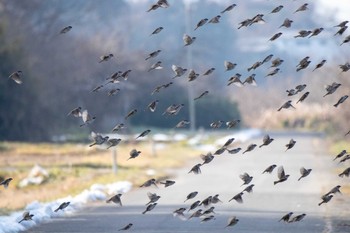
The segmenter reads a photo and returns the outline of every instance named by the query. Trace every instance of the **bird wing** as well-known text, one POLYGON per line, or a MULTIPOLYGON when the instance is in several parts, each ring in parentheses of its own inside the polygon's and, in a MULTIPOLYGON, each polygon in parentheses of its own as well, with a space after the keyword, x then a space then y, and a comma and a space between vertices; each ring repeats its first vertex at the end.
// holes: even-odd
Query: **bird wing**
POLYGON ((280 166, 278 169, 278 174, 277 174, 279 179, 281 179, 285 177, 285 172, 283 166, 280 166))

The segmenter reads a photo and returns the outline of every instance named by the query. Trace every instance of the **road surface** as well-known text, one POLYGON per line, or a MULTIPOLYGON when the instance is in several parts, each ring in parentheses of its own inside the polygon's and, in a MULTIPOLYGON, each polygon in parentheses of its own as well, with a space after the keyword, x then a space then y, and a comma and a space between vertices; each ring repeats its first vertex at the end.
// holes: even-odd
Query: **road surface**
MULTIPOLYGON (((192 161, 185 168, 173 171, 176 184, 166 188, 162 187, 136 188, 122 196, 123 208, 113 204, 95 203, 70 217, 54 219, 49 222, 42 224, 27 231, 31 233, 52 232, 115 232, 129 223, 134 223, 129 232, 140 232, 144 233, 157 232, 167 233, 176 232, 243 232, 247 233, 298 232, 316 233, 327 232, 350 232, 348 225, 338 226, 347 217, 342 215, 342 202, 346 196, 338 194, 328 203, 318 207, 322 195, 335 186, 343 183, 344 179, 338 177, 335 168, 335 164, 327 153, 322 137, 312 134, 285 134, 279 133, 270 135, 275 139, 269 146, 256 149, 243 155, 240 153, 235 155, 227 154, 216 156, 212 162, 202 167, 202 174, 196 175, 192 173, 187 174, 191 167, 201 161, 192 161), (172 212, 181 207, 189 208, 190 204, 197 200, 202 200, 210 195, 218 194, 223 203, 215 204, 215 219, 202 223, 200 217, 185 221, 177 217, 173 217, 172 212), (244 193, 242 205, 234 201, 228 202, 234 195, 242 191, 247 186, 241 186, 243 182, 238 176, 245 172, 254 177, 251 184, 256 184, 252 193, 244 193), (282 165, 290 176, 286 182, 274 185, 272 181, 277 180, 277 168, 270 174, 262 174, 263 170, 271 164, 282 165), (141 214, 145 209, 145 205, 148 201, 147 192, 154 192, 161 196, 156 207, 151 211, 145 214, 141 214), (282 216, 291 211, 296 215, 305 213, 306 217, 301 222, 285 223, 278 221, 282 216), (300 175, 299 170, 301 166, 314 169, 309 176, 297 182, 300 175), (226 228, 228 217, 235 216, 240 220, 235 226, 226 228), (285 151, 285 145, 292 138, 298 142, 292 149, 285 151), (184 203, 186 196, 193 191, 200 192, 195 198, 184 203), (333 225, 337 221, 337 226, 333 225)), ((237 145, 245 149, 249 143, 261 144, 262 136, 251 140, 247 144, 237 145)), ((194 212, 186 210, 186 217, 194 212)))

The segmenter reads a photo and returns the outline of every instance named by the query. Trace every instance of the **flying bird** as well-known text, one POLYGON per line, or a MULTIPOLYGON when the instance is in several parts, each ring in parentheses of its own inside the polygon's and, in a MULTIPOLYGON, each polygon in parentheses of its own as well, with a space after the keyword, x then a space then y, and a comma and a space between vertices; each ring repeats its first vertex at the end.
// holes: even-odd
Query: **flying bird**
POLYGON ((188 70, 179 66, 173 65, 172 64, 172 69, 175 74, 175 77, 174 75, 173 79, 177 77, 180 77, 188 70))
POLYGON ((86 125, 90 124, 94 122, 96 118, 95 116, 92 117, 88 112, 88 110, 84 110, 81 114, 82 120, 83 120, 83 124, 80 125, 80 127, 82 127, 86 125))
POLYGON ((32 220, 34 219, 31 219, 35 216, 32 214, 31 215, 29 211, 27 211, 22 214, 22 219, 17 223, 22 223, 20 222, 32 220))
POLYGON ((317 69, 321 68, 326 62, 325 58, 324 60, 323 60, 319 63, 317 64, 313 70, 314 71, 317 69))
POLYGON ((274 13, 278 13, 279 11, 283 9, 284 6, 282 5, 280 5, 276 7, 270 12, 270 14, 274 13))
POLYGON ((306 3, 302 5, 298 8, 297 9, 294 13, 295 13, 308 10, 308 3, 306 3))
POLYGON ((214 23, 215 24, 220 22, 220 20, 221 16, 219 15, 218 15, 214 17, 207 22, 210 23, 214 23))
POLYGON ((206 18, 202 19, 197 23, 197 24, 195 29, 193 30, 196 30, 200 27, 207 23, 208 19, 206 18))
POLYGON ((333 195, 331 194, 327 195, 325 195, 321 197, 322 200, 319 204, 318 202, 318 206, 320 206, 325 203, 328 203, 333 197, 333 195))
POLYGON ((156 184, 156 180, 153 178, 152 178, 148 180, 141 185, 139 186, 142 187, 151 187, 149 186, 153 185, 158 188, 158 186, 156 184))
POLYGON ((348 98, 348 95, 345 95, 343 96, 338 100, 336 104, 332 105, 335 107, 339 107, 337 106, 341 104, 348 98))
POLYGON ((246 185, 250 183, 252 181, 253 177, 249 175, 249 174, 245 172, 246 173, 244 173, 239 176, 242 180, 244 183, 240 186, 246 185))
POLYGON ((201 173, 201 169, 199 168, 203 165, 199 163, 200 164, 197 164, 191 168, 191 169, 188 173, 194 172, 192 173, 196 174, 200 174, 201 173))
POLYGON ((124 227, 119 229, 118 231, 129 230, 133 225, 134 224, 130 223, 128 224, 124 227))
POLYGON ((153 35, 160 33, 163 29, 163 27, 159 27, 157 28, 152 32, 150 36, 153 35))
POLYGON ((287 149, 286 150, 286 151, 292 148, 293 148, 296 143, 296 141, 292 139, 290 139, 289 143, 285 145, 287 149))
POLYGON ((278 180, 274 181, 274 185, 279 184, 277 183, 285 182, 288 178, 291 175, 285 174, 285 172, 283 166, 280 166, 278 169, 278 180))
POLYGON ((144 59, 147 60, 149 60, 147 59, 153 58, 157 56, 158 56, 161 51, 162 50, 157 50, 153 52, 148 55, 149 56, 144 59))
POLYGON ((294 222, 298 222, 302 220, 303 220, 306 215, 305 213, 298 215, 292 218, 289 222, 290 223, 294 222))
POLYGON ((107 141, 108 147, 105 149, 108 149, 112 147, 117 146, 121 141, 121 139, 119 138, 109 138, 107 141))
POLYGON ((234 7, 238 6, 236 4, 232 4, 227 7, 222 11, 221 10, 221 14, 225 13, 226 12, 231 11, 234 7))
POLYGON ((164 180, 166 181, 161 181, 160 184, 163 184, 165 188, 171 186, 175 184, 177 182, 170 180, 164 180))
POLYGON ((147 195, 149 199, 149 202, 145 205, 149 205, 149 204, 157 202, 161 197, 155 193, 148 192, 147 195))
POLYGON ((91 147, 97 145, 101 145, 105 143, 109 138, 109 136, 102 137, 104 136, 100 135, 102 134, 96 133, 92 131, 91 134, 91 136, 94 142, 88 146, 91 147))
POLYGON ((144 131, 135 138, 138 139, 138 138, 147 136, 147 135, 152 131, 148 129, 144 131))
POLYGON ((215 70, 215 68, 211 68, 207 70, 207 71, 202 75, 205 76, 212 74, 215 70))
POLYGON ((187 120, 182 120, 176 124, 175 128, 182 128, 191 123, 187 120))
POLYGON ((9 178, 5 179, 0 182, 0 186, 3 185, 5 189, 7 189, 10 183, 13 179, 14 178, 9 178))
POLYGON ((54 212, 58 212, 59 210, 63 210, 69 206, 70 204, 70 202, 64 202, 60 204, 58 208, 54 210, 54 212))
POLYGON ((132 149, 129 153, 130 156, 127 160, 133 159, 139 156, 140 154, 142 152, 135 149, 132 149))
POLYGON ((293 20, 291 20, 287 18, 286 18, 282 24, 279 28, 283 27, 290 28, 292 23, 293 23, 293 20))
POLYGON ((232 154, 236 154, 240 152, 241 150, 241 148, 234 148, 236 149, 228 150, 227 148, 228 153, 232 154))
POLYGON ((183 202, 185 202, 190 199, 192 199, 198 195, 198 192, 196 191, 189 193, 187 196, 185 201, 183 202))
POLYGON ((243 154, 247 152, 249 152, 255 149, 257 145, 255 144, 250 144, 250 146, 249 144, 247 148, 243 153, 243 154))
POLYGON ((162 62, 160 61, 159 61, 155 63, 151 65, 152 66, 148 69, 148 73, 149 72, 156 69, 163 69, 162 65, 161 67, 162 62))
POLYGON ((101 63, 109 60, 115 56, 113 54, 109 54, 107 55, 102 55, 100 58, 99 63, 101 63))
POLYGON ((137 113, 137 109, 132 109, 134 110, 129 111, 127 115, 126 115, 124 119, 126 120, 130 117, 136 114, 137 113))
POLYGON ((280 223, 280 221, 289 222, 291 217, 293 214, 293 212, 290 212, 288 213, 283 216, 282 217, 279 221, 280 223))
POLYGON ((112 130, 112 132, 116 132, 124 128, 125 128, 125 124, 124 123, 120 123, 116 125, 112 130))
POLYGON ((347 154, 347 150, 342 150, 341 152, 337 154, 335 158, 334 157, 333 161, 337 159, 342 157, 347 154))
POLYGON ((268 134, 264 136, 263 140, 263 144, 262 144, 258 147, 261 148, 261 147, 269 145, 269 144, 275 139, 271 138, 268 134))
POLYGON ((283 104, 277 111, 281 111, 284 107, 284 109, 287 109, 291 107, 295 109, 295 107, 290 103, 293 101, 289 100, 283 104))
POLYGON ((149 103, 147 107, 151 112, 155 112, 157 106, 159 102, 159 100, 154 100, 156 101, 152 101, 150 104, 149 103))
POLYGON ((81 109, 83 108, 79 107, 76 107, 78 108, 75 108, 68 113, 67 116, 72 115, 75 117, 81 117, 82 115, 81 109))
POLYGON ((227 61, 225 59, 224 63, 225 71, 228 71, 233 69, 238 65, 235 63, 231 63, 233 62, 227 61))
POLYGON ((293 37, 295 38, 299 38, 297 37, 303 38, 308 36, 313 32, 309 30, 301 30, 297 33, 299 34, 293 37))
POLYGON ((309 93, 310 92, 305 92, 299 99, 296 103, 297 104, 300 102, 302 102, 308 97, 309 93))
POLYGON ((148 212, 152 210, 156 207, 157 203, 153 203, 149 204, 146 208, 145 211, 142 212, 142 214, 146 214, 148 212))
POLYGON ((60 34, 64 34, 69 32, 72 28, 72 26, 66 26, 68 27, 64 27, 60 32, 60 34))
POLYGON ((21 75, 22 75, 22 71, 18 70, 20 71, 12 72, 14 73, 10 74, 8 78, 11 79, 18 84, 22 84, 23 83, 21 75))
POLYGON ((239 220, 236 216, 232 216, 234 217, 231 217, 228 219, 228 223, 225 228, 234 226, 235 225, 239 222, 239 220))
POLYGON ((183 37, 184 45, 185 46, 187 46, 192 44, 196 39, 196 37, 192 37, 186 34, 185 33, 183 37))
POLYGON ((242 197, 244 193, 242 192, 241 192, 237 194, 230 199, 229 202, 232 200, 235 200, 236 202, 241 204, 242 202, 243 204, 243 198, 242 197))
POLYGON ((269 166, 262 172, 262 174, 267 173, 272 173, 273 171, 277 166, 278 165, 273 164, 269 166))
POLYGON ((117 194, 111 197, 107 200, 106 199, 106 203, 108 203, 112 202, 120 206, 122 206, 121 198, 122 194, 118 193, 120 194, 117 194))
POLYGON ((198 96, 199 97, 194 98, 194 100, 197 100, 207 95, 208 93, 209 95, 209 91, 205 91, 198 96))
POLYGON ((275 34, 269 39, 269 41, 273 41, 279 38, 283 33, 281 32, 279 32, 275 34))
POLYGON ((298 180, 299 181, 303 178, 307 176, 311 173, 312 169, 307 169, 303 167, 301 167, 300 170, 301 175, 298 180))

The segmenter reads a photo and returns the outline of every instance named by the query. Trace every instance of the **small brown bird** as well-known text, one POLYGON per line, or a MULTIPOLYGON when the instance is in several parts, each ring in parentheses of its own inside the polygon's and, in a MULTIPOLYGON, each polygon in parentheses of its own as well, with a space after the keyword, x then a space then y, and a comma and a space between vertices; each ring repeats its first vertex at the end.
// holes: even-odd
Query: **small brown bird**
POLYGON ((270 54, 268 55, 262 60, 261 64, 267 63, 268 62, 272 59, 273 55, 274 54, 270 54))
POLYGON ((197 100, 207 95, 208 93, 209 95, 209 91, 205 91, 198 96, 199 97, 194 98, 194 100, 197 100))
POLYGON ((138 138, 147 136, 147 135, 152 131, 148 129, 144 131, 135 138, 138 139, 138 138))
POLYGON ((305 213, 302 214, 298 215, 292 218, 289 222, 290 223, 294 222, 298 222, 302 220, 302 218, 303 220, 306 215, 305 213))
POLYGON ((325 28, 320 27, 322 28, 317 28, 313 30, 311 34, 308 38, 310 38, 314 36, 316 36, 321 33, 324 29, 325 28))
POLYGON ((159 61, 155 63, 151 65, 152 66, 148 69, 148 73, 149 72, 156 69, 163 69, 162 65, 161 67, 162 62, 160 61, 159 61))
POLYGON ((286 151, 292 148, 293 148, 296 143, 296 141, 292 139, 290 139, 289 143, 285 145, 287 149, 286 150, 286 151))
POLYGON ((196 39, 196 37, 192 37, 186 34, 183 35, 184 46, 187 46, 192 44, 196 39))
POLYGON ((215 68, 211 68, 207 70, 207 71, 202 75, 205 76, 212 74, 215 70, 215 68))
POLYGON ((172 64, 172 69, 175 74, 175 76, 173 78, 179 77, 183 75, 183 74, 188 70, 179 66, 173 65, 172 64))
POLYGON ((327 203, 332 199, 333 195, 331 194, 329 195, 325 195, 321 197, 322 200, 319 204, 318 202, 318 206, 320 206, 325 203, 327 203))
POLYGON ((195 29, 193 30, 196 30, 200 27, 207 23, 208 19, 206 18, 202 19, 197 23, 197 24, 195 29))
POLYGON ((189 193, 187 196, 185 201, 183 202, 185 202, 190 199, 192 199, 198 195, 198 192, 196 191, 189 193))
POLYGON ((129 230, 133 225, 134 224, 130 223, 128 224, 124 227, 118 230, 119 231, 125 230, 129 230))
POLYGON ((272 76, 278 73, 280 70, 281 69, 277 68, 273 70, 268 73, 265 77, 272 76))
POLYGON ((159 27, 155 29, 150 35, 150 36, 153 35, 160 33, 163 29, 163 27, 159 27))
POLYGON ((177 115, 179 111, 183 108, 184 104, 173 104, 171 105, 164 111, 162 115, 177 115))
POLYGON ((182 207, 180 208, 179 208, 174 211, 173 210, 173 215, 174 217, 178 217, 183 220, 186 220, 186 217, 184 215, 184 210, 185 212, 186 208, 182 207))
POLYGON ((242 204, 243 202, 243 198, 242 197, 244 193, 242 192, 241 192, 237 194, 230 199, 229 202, 232 200, 234 200, 238 203, 242 204))
POLYGON ((258 147, 261 148, 261 147, 269 145, 269 144, 275 139, 271 138, 268 134, 264 136, 263 140, 263 144, 262 144, 258 147))
POLYGON ((278 169, 278 180, 276 181, 274 181, 274 185, 277 185, 275 184, 280 183, 286 181, 290 175, 286 174, 285 173, 283 166, 280 166, 278 169))
POLYGON ((222 202, 219 198, 219 194, 216 194, 212 197, 211 202, 212 204, 216 204, 220 202, 222 203, 222 202))
POLYGON ((228 220, 228 223, 225 228, 230 227, 236 225, 239 221, 236 216, 232 216, 234 217, 230 217, 228 220))
POLYGON ((237 126, 238 123, 239 125, 240 121, 238 118, 237 120, 227 121, 226 124, 227 128, 229 129, 234 127, 237 126))
POLYGON ((339 107, 337 106, 341 104, 348 98, 348 95, 345 95, 343 96, 338 100, 336 104, 332 105, 335 107, 339 107))
POLYGON ((202 209, 199 209, 193 213, 188 219, 189 221, 191 218, 198 217, 202 216, 202 209))
POLYGON ((203 155, 200 156, 203 161, 202 165, 210 163, 214 158, 214 157, 211 152, 209 152, 205 155, 201 154, 203 155))
POLYGON ((317 64, 313 71, 315 71, 317 69, 321 68, 326 62, 326 60, 322 60, 321 62, 317 64))
POLYGON ((208 21, 208 23, 212 23, 215 24, 220 22, 220 20, 221 16, 219 15, 218 15, 214 17, 208 21))
POLYGON ((142 214, 146 214, 148 212, 152 210, 156 207, 157 203, 153 203, 149 204, 146 208, 146 210, 142 212, 142 214))
POLYGON ((307 176, 311 173, 312 169, 306 169, 303 167, 301 167, 300 170, 301 175, 298 180, 299 181, 303 178, 307 176))
POLYGON ((225 152, 226 148, 227 147, 222 147, 220 148, 214 152, 214 155, 220 155, 225 152))
POLYGON ((109 138, 109 136, 102 137, 104 136, 100 135, 102 134, 96 133, 92 131, 91 134, 91 136, 94 142, 88 146, 91 147, 97 145, 101 145, 105 143, 109 138))
POLYGON ((336 186, 330 190, 330 191, 325 194, 325 196, 327 196, 331 194, 333 194, 340 193, 341 195, 341 191, 340 190, 341 186, 339 185, 336 186))
POLYGON ((150 11, 158 9, 160 6, 158 4, 154 4, 150 6, 150 8, 145 12, 150 12, 150 11))
POLYGON ((271 61, 271 63, 273 65, 269 66, 272 68, 273 67, 277 67, 281 65, 284 61, 283 59, 277 58, 271 61))
POLYGON ((231 63, 233 62, 227 61, 225 59, 224 63, 225 71, 233 70, 237 65, 236 63, 231 63))
POLYGON ((284 107, 284 109, 287 109, 291 107, 295 109, 295 107, 290 103, 293 101, 289 100, 283 104, 277 111, 281 111, 284 107))
POLYGON ((75 117, 81 117, 82 115, 81 109, 83 108, 79 107, 76 107, 78 108, 75 108, 68 113, 67 116, 72 115, 75 117))
POLYGON ((307 86, 306 84, 302 84, 298 85, 295 87, 296 93, 296 94, 303 91, 307 86))
POLYGON ((222 11, 221 10, 221 14, 225 13, 226 12, 231 11, 234 7, 238 6, 236 4, 232 4, 227 7, 222 11))
POLYGON ((199 168, 203 165, 199 163, 200 164, 197 164, 191 168, 191 169, 188 173, 194 172, 192 173, 196 174, 201 174, 201 169, 199 168))
POLYGON ((239 174, 240 180, 241 178, 244 183, 240 186, 246 185, 250 183, 252 181, 253 177, 249 175, 249 174, 245 172, 246 173, 244 173, 240 175, 239 174))
POLYGON ((90 91, 92 92, 98 92, 105 86, 103 85, 99 85, 97 86, 90 91))
POLYGON ((157 202, 161 197, 155 193, 148 192, 147 195, 150 201, 145 205, 149 205, 149 204, 157 202))
POLYGON ((165 188, 171 186, 175 184, 177 182, 170 180, 166 180, 159 183, 162 184, 163 184, 165 188))
POLYGON ((120 123, 116 125, 112 130, 112 132, 116 132, 124 128, 125 128, 125 127, 124 123, 120 123))
POLYGON ((279 32, 275 34, 269 39, 269 41, 273 41, 279 38, 283 33, 281 32, 279 32))
POLYGON ((270 12, 270 14, 274 13, 278 13, 279 11, 283 9, 284 6, 282 5, 280 5, 276 7, 270 12))
POLYGON ((210 127, 214 129, 220 128, 224 122, 225 121, 219 120, 217 121, 215 121, 210 124, 210 127))
POLYGON ((81 114, 82 120, 83 120, 83 124, 80 125, 80 127, 82 127, 86 125, 90 124, 94 122, 96 118, 95 116, 91 116, 88 112, 88 110, 84 110, 81 114))
POLYGON ((70 202, 64 202, 60 204, 58 208, 53 211, 55 212, 59 212, 57 211, 62 210, 69 206, 70 202))
POLYGON ((32 213, 31 215, 29 211, 27 211, 23 213, 22 216, 22 220, 21 220, 17 223, 22 223, 20 222, 25 221, 34 220, 32 219, 34 216, 32 213))
POLYGON ((149 186, 153 185, 158 188, 157 183, 156 185, 156 180, 153 178, 152 178, 148 180, 139 187, 151 187, 149 186))
POLYGON ((302 11, 304 11, 308 10, 308 3, 306 3, 304 4, 297 9, 294 13, 302 11))
POLYGON ((236 154, 240 152, 241 150, 241 148, 234 148, 236 149, 228 150, 227 148, 228 153, 232 154, 236 154))
POLYGON ((72 26, 66 26, 68 27, 64 27, 60 32, 60 34, 64 34, 68 32, 72 29, 72 26))
POLYGON ((340 46, 344 44, 345 43, 349 43, 350 41, 350 35, 349 35, 347 36, 346 36, 340 45, 340 46))
POLYGON ((272 173, 273 171, 277 166, 278 165, 273 164, 269 166, 262 172, 262 174, 267 173, 272 173))
POLYGON ((136 114, 137 113, 137 109, 132 109, 134 110, 129 111, 127 115, 126 115, 124 119, 126 120, 130 117, 136 114))
POLYGON ((120 90, 119 88, 114 88, 116 89, 113 89, 109 91, 108 91, 107 95, 108 93, 108 96, 112 96, 117 94, 120 90))
POLYGON ((157 56, 158 56, 161 51, 162 50, 157 50, 153 52, 148 55, 149 56, 144 59, 147 60, 149 60, 147 59, 153 58, 157 56))
POLYGON ((241 192, 247 191, 246 192, 250 193, 253 192, 253 187, 256 185, 252 184, 248 186, 241 192))
POLYGON ((344 63, 346 64, 339 65, 339 66, 342 71, 340 72, 346 72, 350 70, 350 63, 348 62, 344 63))
POLYGON ((243 86, 245 83, 252 85, 253 86, 257 86, 257 84, 255 78, 256 74, 251 74, 250 76, 246 78, 243 82, 243 86))
POLYGON ((349 20, 344 21, 333 27, 341 27, 341 28, 346 26, 346 24, 350 21, 347 21, 349 20))
POLYGON ((149 103, 147 107, 151 112, 155 112, 157 106, 159 102, 159 100, 154 100, 156 101, 152 101, 150 104, 149 103))
POLYGON ((293 20, 291 20, 287 18, 286 18, 282 24, 279 28, 283 27, 290 28, 292 23, 293 23, 293 20))
POLYGON ((203 216, 211 214, 215 214, 214 209, 216 208, 212 206, 213 207, 211 207, 203 212, 202 215, 203 216))
POLYGON ((232 144, 235 139, 236 138, 230 138, 224 143, 223 147, 225 147, 225 148, 232 144))
POLYGON ((115 56, 112 54, 107 54, 109 55, 104 55, 100 57, 99 63, 101 63, 109 60, 115 56))
POLYGON ((345 27, 341 27, 334 35, 334 36, 339 35, 339 36, 343 35, 343 34, 348 28, 348 26, 343 26, 345 27))
POLYGON ((132 149, 129 154, 130 156, 127 160, 133 159, 137 157, 138 157, 141 152, 142 151, 137 151, 136 149, 132 149))
POLYGON ((234 76, 230 77, 230 79, 228 81, 227 87, 228 86, 230 85, 233 84, 239 87, 242 87, 243 85, 242 81, 240 80, 241 74, 237 73, 234 76))
POLYGON ((243 154, 247 152, 249 152, 255 149, 257 145, 255 144, 250 144, 250 146, 249 144, 247 148, 243 153, 243 154))
POLYGON ((119 205, 120 206, 122 206, 121 198, 122 194, 118 193, 120 194, 117 194, 113 196, 107 200, 106 199, 106 203, 108 203, 112 202, 119 205))
POLYGON ((12 72, 14 73, 10 74, 8 78, 13 80, 14 81, 18 84, 22 84, 23 83, 21 75, 22 75, 22 71, 18 70, 20 71, 12 72))
POLYGON ((215 216, 213 215, 209 215, 211 216, 206 217, 201 220, 201 223, 207 222, 211 220, 214 220, 215 218, 215 216))
POLYGON ((308 97, 309 93, 310 92, 305 92, 299 99, 296 103, 297 104, 300 102, 302 102, 308 97))
POLYGON ((281 222, 279 221, 289 222, 290 219, 293 214, 293 212, 290 212, 286 214, 278 221, 281 222))
POLYGON ((333 160, 333 161, 337 159, 342 157, 347 154, 347 151, 346 150, 342 150, 341 152, 337 154, 333 160))
POLYGON ((303 38, 308 36, 313 32, 309 30, 301 30, 297 33, 299 34, 293 37, 295 38, 299 38, 297 37, 303 38))
POLYGON ((13 179, 14 178, 8 178, 4 180, 3 179, 0 183, 0 187, 2 184, 6 190, 7 189, 10 183, 13 179))
POLYGON ((341 177, 345 177, 343 176, 349 177, 350 175, 350 167, 347 168, 337 176, 341 177))
POLYGON ((306 62, 299 66, 296 71, 298 72, 299 71, 308 67, 311 62, 312 61, 306 61, 306 62))
MULTIPOLYGON (((212 201, 212 196, 208 196, 208 197, 201 201, 199 205, 199 206, 203 205, 205 207, 209 207, 207 206, 211 205, 212 201)), ((209 214, 210 212, 205 213, 205 212, 202 214, 209 214)))
POLYGON ((350 154, 347 154, 346 156, 339 161, 339 163, 342 163, 348 160, 350 160, 350 154))
POLYGON ((255 62, 251 67, 247 68, 247 70, 248 72, 252 70, 254 70, 261 66, 263 63, 259 61, 255 62))
POLYGON ((123 80, 127 80, 129 75, 132 70, 128 69, 130 70, 127 70, 121 74, 121 77, 125 79, 123 80))
POLYGON ((175 127, 176 128, 182 128, 191 123, 187 120, 181 120, 180 123, 179 121, 175 127))
POLYGON ((119 138, 111 138, 113 139, 108 139, 107 141, 108 147, 105 149, 108 149, 112 147, 117 146, 121 141, 121 139, 119 138))
POLYGON ((189 82, 193 81, 199 77, 199 75, 200 74, 196 73, 192 68, 189 72, 187 77, 189 82))

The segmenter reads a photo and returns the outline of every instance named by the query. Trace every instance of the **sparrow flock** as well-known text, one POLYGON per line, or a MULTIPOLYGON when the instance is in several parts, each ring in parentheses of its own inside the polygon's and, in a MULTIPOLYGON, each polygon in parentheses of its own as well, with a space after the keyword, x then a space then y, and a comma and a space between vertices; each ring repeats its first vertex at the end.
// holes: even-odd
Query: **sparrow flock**
MULTIPOLYGON (((242 204, 244 196, 253 193, 253 183, 254 177, 245 172, 239 176, 242 181, 242 191, 233 195, 230 200, 219 200, 219 193, 186 205, 199 194, 195 191, 190 192, 184 199, 184 207, 174 210, 173 215, 182 219, 190 220, 194 218, 200 218, 203 223, 215 220, 215 205, 225 201, 229 202, 233 201, 242 204)), ((245 154, 268 146, 275 140, 266 134, 259 145, 253 143, 244 148, 230 148, 235 139, 231 138, 213 153, 210 152, 201 156, 201 162, 197 163, 187 172, 199 176, 202 172, 201 168, 208 165, 218 156, 225 152, 232 154, 241 153, 241 156, 250 156, 245 154)), ((297 19, 297 14, 302 14, 309 10, 311 4, 305 3, 294 9, 287 9, 282 5, 278 5, 264 14, 257 14, 238 23, 236 30, 243 30, 256 24, 267 23, 266 17, 272 17, 282 11, 290 11, 290 18, 285 19, 276 30, 283 28, 289 30, 297 19)), ((158 85, 150 92, 151 96, 170 86, 179 79, 187 79, 189 83, 210 75, 217 70, 213 67, 200 74, 190 67, 185 68, 173 63, 171 67, 173 73, 170 78, 174 81, 158 85)), ((230 4, 214 17, 201 19, 194 25, 192 33, 185 33, 182 39, 185 48, 194 45, 199 36, 188 35, 198 33, 209 24, 218 25, 224 16, 240 8, 235 4, 230 4)), ((343 21, 331 28, 316 28, 308 30, 302 28, 294 37, 299 40, 316 37, 325 31, 336 29, 334 36, 342 36, 347 30, 348 21, 343 21)), ((293 89, 287 90, 287 96, 301 95, 295 103, 291 100, 287 100, 280 106, 276 106, 276 111, 297 111, 297 104, 306 100, 310 93, 309 91, 303 93, 307 86, 306 84, 300 84, 293 89)), ((274 76, 281 72, 280 66, 285 60, 271 54, 261 60, 254 63, 247 68, 248 72, 254 71, 265 64, 270 63, 266 78, 274 76)), ((117 85, 122 82, 128 81, 128 77, 132 70, 118 71, 106 78, 107 82, 96 86, 91 92, 99 92, 107 85, 117 85)), ((261 173, 267 175, 272 173, 277 169, 276 179, 272 185, 281 185, 291 179, 290 175, 284 169, 283 165, 271 164, 261 173)), ((71 116, 83 120, 79 127, 84 127, 94 122, 98 118, 79 106, 74 108, 68 112, 67 116, 71 116)), ((118 138, 110 138, 99 133, 91 132, 93 142, 88 146, 106 145, 106 149, 117 146, 122 140, 118 138)), ((154 72, 164 67, 161 60, 154 61, 162 53, 167 53, 159 48, 144 56, 144 60, 153 62, 145 72, 154 72)), ((234 84, 239 87, 246 85, 257 86, 256 74, 252 73, 245 80, 241 80, 242 76, 239 72, 229 78, 227 86, 234 84)), ((147 192, 148 200, 142 214, 148 214, 157 208, 158 201, 161 197, 155 193, 147 192)), ((240 123, 240 119, 227 119, 226 121, 214 119, 209 127, 216 129, 225 126, 229 129, 234 128, 240 123)), ((296 215, 291 211, 275 221, 290 223, 302 221, 306 217, 306 213, 300 213, 296 215)), ((320 197, 319 206, 324 205, 331 201, 334 196, 340 193, 341 186, 337 185, 320 197)), ((154 186, 158 188, 157 182, 166 188, 177 183, 172 180, 158 181, 154 177, 144 182, 139 188, 154 186)), ((185 105, 181 103, 174 103, 163 110, 164 117, 170 117, 178 114, 185 105)), ((308 56, 301 59, 298 64, 294 65, 296 72, 301 72, 309 67, 312 62, 308 56)), ((156 10, 170 7, 168 0, 160 0, 150 6, 146 11, 150 13, 156 10)), ((342 84, 334 82, 326 86, 324 97, 334 94, 342 84)), ((300 167, 300 177, 296 178, 300 183, 312 174, 312 168, 300 167)), ((106 203, 113 203, 122 208, 122 193, 107 198, 106 203)), ((342 163, 350 159, 350 154, 344 150, 335 156, 334 160, 338 160, 342 163)), ((154 112, 158 110, 157 105, 163 100, 155 99, 145 107, 146 111, 154 112)), ((273 43, 280 38, 288 34, 278 30, 275 34, 271 35, 266 43, 273 43)), ((237 63, 225 60, 222 68, 227 72, 231 72, 236 68, 237 63)), ((22 84, 22 71, 16 71, 8 77, 18 84, 22 84)), ((232 227, 239 223, 237 216, 231 216, 223 228, 232 227)), ((105 63, 116 57, 111 53, 100 57, 97 63, 105 63)), ((324 59, 319 61, 312 67, 311 71, 316 72, 328 62, 324 59)), ((124 120, 128 120, 142 111, 138 109, 132 109, 125 115, 124 120)), ((19 222, 30 221, 36 217, 29 212, 25 212, 19 222)), ((335 108, 341 108, 341 104, 348 100, 348 95, 342 95, 334 105, 335 108)), ((125 127, 126 122, 118 122, 111 130, 114 134, 125 127)), ((210 92, 206 90, 196 96, 194 100, 199 101, 203 98, 210 98, 210 92)), ((154 37, 166 30, 164 26, 160 26, 148 35, 154 37)), ((188 126, 191 122, 183 118, 174 128, 182 128, 188 126)), ((128 160, 137 159, 141 152, 136 149, 132 149, 128 160)), ((298 143, 293 139, 286 143, 286 153, 298 143)), ((149 128, 138 134, 135 139, 145 137, 152 132, 149 128)), ((350 68, 350 62, 339 65, 341 72, 347 72, 350 68)), ((73 30, 73 26, 67 26, 59 31, 60 35, 66 34, 73 30)), ((350 167, 339 173, 339 177, 350 177, 350 167)), ((71 202, 64 202, 53 211, 63 211, 71 202)), ((8 178, 0 183, 4 188, 8 188, 12 178, 8 178)), ((108 96, 117 95, 120 89, 114 88, 108 92, 108 96)), ((121 231, 128 230, 133 227, 133 223, 129 223, 119 229, 121 231)), ((344 37, 340 46, 350 43, 350 35, 344 37)))

